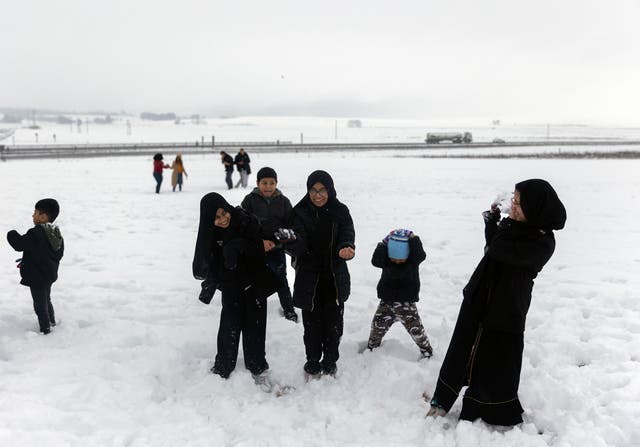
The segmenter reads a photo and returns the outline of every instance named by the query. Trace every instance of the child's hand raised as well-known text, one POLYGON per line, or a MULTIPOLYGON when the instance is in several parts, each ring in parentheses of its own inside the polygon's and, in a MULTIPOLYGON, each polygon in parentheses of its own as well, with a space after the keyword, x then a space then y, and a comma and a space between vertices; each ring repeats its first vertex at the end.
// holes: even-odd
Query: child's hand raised
POLYGON ((264 251, 267 252, 268 252, 274 248, 276 244, 272 241, 268 240, 263 240, 264 251))

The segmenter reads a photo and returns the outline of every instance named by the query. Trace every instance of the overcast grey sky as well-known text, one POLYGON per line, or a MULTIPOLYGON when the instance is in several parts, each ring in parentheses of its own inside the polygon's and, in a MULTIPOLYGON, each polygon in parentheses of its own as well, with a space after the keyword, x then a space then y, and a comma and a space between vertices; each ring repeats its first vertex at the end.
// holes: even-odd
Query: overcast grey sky
POLYGON ((445 0, 397 1, 325 0, 316 2, 292 1, 104 0, 19 0, 2 2, 0 33, 0 106, 141 111, 203 112, 213 114, 274 114, 405 117, 443 119, 481 118, 511 120, 617 123, 637 123, 640 118, 640 3, 636 0, 445 0))

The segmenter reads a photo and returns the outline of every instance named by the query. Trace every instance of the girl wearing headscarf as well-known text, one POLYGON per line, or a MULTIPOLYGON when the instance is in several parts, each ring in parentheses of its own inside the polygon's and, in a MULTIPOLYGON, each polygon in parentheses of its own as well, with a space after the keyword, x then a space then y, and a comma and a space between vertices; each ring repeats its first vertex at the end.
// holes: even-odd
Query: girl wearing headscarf
POLYGON ((346 262, 355 256, 355 233, 353 223, 348 208, 337 199, 333 179, 326 171, 314 171, 307 179, 307 193, 293 209, 292 227, 298 237, 295 241, 286 245, 286 249, 292 256, 292 262, 296 272, 293 296, 294 305, 302 310, 306 359, 304 370, 309 377, 317 376, 321 373, 335 375, 337 368, 336 363, 339 357, 339 345, 343 330, 343 320, 344 304, 350 293, 350 277, 346 262))
POLYGON ((183 177, 188 177, 187 173, 184 167, 184 164, 182 158, 182 154, 178 153, 175 159, 171 165, 172 173, 172 177, 171 182, 174 193, 177 185, 179 187, 179 191, 182 191, 183 177))
POLYGON ((200 205, 200 221, 193 263, 193 274, 196 279, 203 280, 200 300, 208 304, 211 300, 216 289, 222 292, 222 308, 217 339, 217 352, 212 372, 228 379, 236 364, 240 338, 242 334, 245 367, 251 372, 257 384, 269 368, 265 355, 266 315, 266 298, 275 292, 280 285, 277 279, 266 264, 262 235, 257 219, 240 208, 229 205, 223 197, 216 193, 209 193, 202 198, 200 205))
POLYGON ((531 179, 516 184, 509 217, 500 220, 500 212, 495 203, 492 209, 484 212, 486 245, 484 255, 463 291, 463 299, 452 337, 440 372, 428 415, 441 416, 450 410, 463 386, 468 386, 464 396, 460 419, 472 421, 479 418, 490 424, 508 426, 522 422, 523 409, 518 398, 518 391, 522 361, 525 321, 530 304, 533 281, 554 252, 555 242, 553 231, 563 229, 566 219, 565 208, 550 184, 541 179, 531 179))

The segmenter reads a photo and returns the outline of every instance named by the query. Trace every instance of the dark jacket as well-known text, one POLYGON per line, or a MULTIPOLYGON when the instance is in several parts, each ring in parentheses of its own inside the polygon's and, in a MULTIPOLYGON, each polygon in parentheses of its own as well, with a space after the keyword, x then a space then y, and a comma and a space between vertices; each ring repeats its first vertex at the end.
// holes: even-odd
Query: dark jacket
POLYGON ((242 208, 257 217, 263 232, 262 239, 274 240, 274 233, 280 228, 287 228, 290 222, 292 213, 292 206, 288 198, 282 194, 277 188, 270 198, 265 198, 260 192, 258 188, 254 188, 253 191, 244 198, 241 204, 242 208))
POLYGON ((57 280, 59 263, 64 253, 64 241, 57 226, 50 224, 41 224, 33 227, 22 237, 15 229, 7 233, 7 239, 9 243, 15 250, 24 252, 20 265, 21 284, 33 287, 41 287, 50 285, 57 280))
POLYGON ((206 281, 209 286, 222 291, 223 295, 228 293, 236 295, 243 291, 252 290, 252 297, 264 298, 274 293, 281 284, 266 264, 260 226, 256 218, 240 208, 233 208, 218 193, 208 193, 201 201, 200 223, 192 267, 194 278, 206 281), (222 229, 214 226, 215 213, 219 207, 231 213, 231 221, 228 228, 222 229))
POLYGON ((245 170, 247 174, 251 174, 250 163, 250 158, 246 152, 243 155, 239 152, 235 157, 235 163, 238 171, 245 170))
POLYGON ((464 300, 471 304, 476 319, 486 329, 517 333, 524 332, 526 316, 530 305, 533 281, 554 252, 555 241, 554 234, 505 217, 498 226, 497 220, 486 220, 485 235, 486 241, 485 254, 463 290, 464 300))
POLYGON ((225 164, 225 171, 228 172, 233 172, 234 168, 233 167, 234 163, 234 159, 230 155, 225 153, 225 155, 222 161, 223 164, 225 164))
POLYGON ((388 255, 388 249, 387 245, 383 243, 379 243, 374 251, 371 262, 375 267, 382 268, 382 274, 377 286, 377 290, 378 298, 386 302, 417 302, 419 299, 420 281, 419 274, 419 264, 426 260, 426 255, 419 237, 415 236, 409 239, 409 256, 405 263, 397 264, 390 261, 388 255))
POLYGON ((346 261, 338 256, 339 250, 346 247, 355 248, 355 232, 353 222, 347 206, 337 200, 330 175, 322 171, 315 171, 308 179, 308 188, 315 183, 316 174, 320 175, 321 182, 329 191, 329 200, 323 208, 318 208, 312 204, 307 194, 293 209, 292 227, 297 237, 296 241, 287 244, 285 248, 292 257, 292 263, 296 272, 293 297, 294 305, 299 308, 309 310, 314 309, 317 288, 319 281, 329 281, 336 292, 336 305, 346 301, 350 294, 350 277, 346 261))
POLYGON ((547 181, 539 179, 531 179, 516 184, 515 189, 520 192, 521 207, 527 220, 523 222, 515 221, 505 217, 498 225, 499 213, 485 213, 485 254, 463 291, 463 307, 470 305, 474 318, 486 329, 517 333, 524 333, 526 317, 530 305, 533 281, 554 252, 555 246, 554 230, 562 229, 566 221, 566 211, 555 191, 547 181))

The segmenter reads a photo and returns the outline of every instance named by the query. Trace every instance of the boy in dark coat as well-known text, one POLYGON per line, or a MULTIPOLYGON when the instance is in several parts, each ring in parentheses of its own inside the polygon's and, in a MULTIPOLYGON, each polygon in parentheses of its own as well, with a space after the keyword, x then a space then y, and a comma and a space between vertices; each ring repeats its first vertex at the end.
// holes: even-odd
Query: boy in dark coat
POLYGON ((500 220, 500 212, 495 203, 490 211, 484 211, 486 247, 484 255, 463 291, 463 299, 454 331, 439 376, 428 415, 442 415, 449 411, 463 386, 467 385, 460 418, 472 421, 479 418, 490 424, 508 426, 521 423, 523 410, 518 398, 518 391, 524 343, 523 339, 526 317, 530 304, 533 281, 554 252, 556 242, 552 231, 563 229, 566 219, 566 211, 553 188, 545 180, 531 179, 516 184, 509 217, 500 220))
POLYGON ((382 269, 382 274, 377 287, 378 298, 381 300, 372 321, 371 330, 367 346, 371 350, 380 346, 383 338, 390 328, 396 321, 400 321, 418 346, 423 357, 432 357, 432 348, 422 323, 415 303, 419 300, 420 281, 419 274, 419 264, 427 258, 419 237, 408 230, 394 230, 377 245, 371 261, 374 266, 382 269))
POLYGON ((291 292, 287 280, 286 261, 285 252, 282 244, 273 241, 275 233, 280 229, 288 226, 292 212, 292 207, 290 201, 277 187, 277 174, 275 170, 269 167, 262 167, 257 174, 257 187, 242 200, 241 207, 258 218, 263 232, 263 242, 266 253, 267 264, 280 279, 283 285, 277 292, 285 318, 294 322, 298 322, 298 316, 294 310, 291 292))
POLYGON ((248 177, 251 172, 250 165, 250 157, 242 147, 236 155, 234 161, 236 165, 240 178, 236 184, 236 188, 242 185, 243 188, 246 188, 248 184, 248 177))
POLYGON ((64 242, 58 227, 53 224, 59 213, 59 204, 55 199, 47 198, 37 202, 32 216, 34 225, 23 237, 16 230, 12 230, 7 233, 7 239, 10 245, 17 251, 23 251, 23 256, 20 263, 21 284, 29 287, 32 295, 34 309, 38 319, 40 332, 47 335, 51 330, 51 326, 56 326, 55 313, 51 301, 51 285, 57 280, 59 263, 64 253, 64 242))
POLYGON ((222 309, 217 339, 217 353, 212 372, 226 379, 235 368, 241 334, 242 338, 245 366, 252 374, 257 384, 269 368, 265 355, 266 317, 266 298, 280 286, 276 277, 266 265, 260 227, 256 218, 240 208, 231 207, 223 197, 216 193, 209 193, 202 198, 200 206, 200 221, 193 263, 193 273, 195 278, 203 281, 200 300, 208 304, 217 288, 222 291, 222 309))
POLYGON ((225 168, 225 181, 229 189, 233 189, 233 184, 232 179, 234 160, 231 156, 224 151, 220 151, 221 161, 225 168))
POLYGON ((335 375, 337 368, 336 363, 339 357, 339 345, 343 330, 343 320, 344 304, 350 293, 350 277, 346 262, 355 256, 355 233, 352 219, 347 207, 337 199, 333 181, 330 175, 324 171, 315 171, 308 177, 307 184, 308 193, 293 209, 292 227, 298 238, 285 246, 293 258, 293 263, 296 273, 293 296, 294 306, 302 309, 305 349, 307 361, 303 367, 309 378, 322 373, 335 375))

